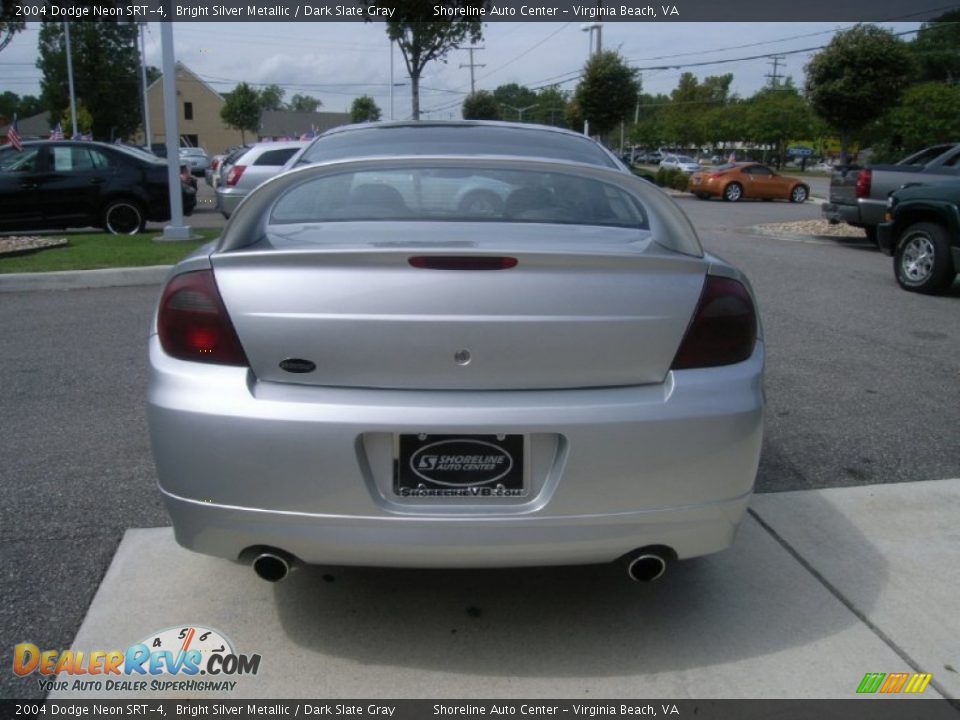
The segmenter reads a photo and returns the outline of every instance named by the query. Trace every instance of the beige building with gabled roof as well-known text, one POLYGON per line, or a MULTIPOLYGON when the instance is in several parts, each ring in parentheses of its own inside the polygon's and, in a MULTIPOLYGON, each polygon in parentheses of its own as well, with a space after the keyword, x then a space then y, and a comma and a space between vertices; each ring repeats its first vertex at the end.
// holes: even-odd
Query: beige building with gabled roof
MULTIPOLYGON (((228 147, 241 144, 241 132, 227 126, 221 118, 220 112, 226 100, 214 89, 179 61, 176 65, 176 81, 178 129, 182 144, 201 147, 211 155, 221 153, 228 147)), ((147 89, 151 135, 149 144, 165 142, 166 137, 163 107, 163 84, 162 77, 152 83, 147 89)), ((137 138, 138 143, 144 143, 142 127, 137 138)))

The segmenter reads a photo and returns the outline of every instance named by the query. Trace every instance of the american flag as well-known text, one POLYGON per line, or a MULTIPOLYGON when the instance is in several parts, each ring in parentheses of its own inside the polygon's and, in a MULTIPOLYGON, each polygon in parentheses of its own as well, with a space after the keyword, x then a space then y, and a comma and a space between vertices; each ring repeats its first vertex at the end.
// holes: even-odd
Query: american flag
POLYGON ((15 114, 13 120, 8 129, 7 134, 7 141, 18 151, 22 151, 22 142, 17 129, 17 117, 15 114))
POLYGON ((56 126, 52 129, 49 138, 51 140, 63 140, 64 138, 60 122, 58 122, 56 126))
POLYGON ((299 137, 301 141, 311 140, 318 136, 317 134, 315 126, 311 126, 311 131, 304 133, 299 137))

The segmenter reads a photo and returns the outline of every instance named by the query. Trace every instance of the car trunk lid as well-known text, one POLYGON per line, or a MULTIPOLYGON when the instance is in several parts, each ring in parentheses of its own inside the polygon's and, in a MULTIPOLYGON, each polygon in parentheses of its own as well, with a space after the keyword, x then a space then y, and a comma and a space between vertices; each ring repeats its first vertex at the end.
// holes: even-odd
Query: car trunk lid
POLYGON ((705 273, 705 261, 659 247, 649 232, 622 228, 493 223, 413 223, 401 233, 394 223, 354 222, 289 228, 250 247, 211 256, 217 284, 254 373, 260 380, 317 385, 410 389, 533 389, 611 386, 662 382, 698 302, 705 273))

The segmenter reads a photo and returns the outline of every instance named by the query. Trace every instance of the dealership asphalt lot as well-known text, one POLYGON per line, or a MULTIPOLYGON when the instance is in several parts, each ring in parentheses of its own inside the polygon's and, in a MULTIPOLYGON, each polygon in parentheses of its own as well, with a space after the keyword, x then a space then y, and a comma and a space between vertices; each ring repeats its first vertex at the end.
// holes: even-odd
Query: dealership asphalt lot
MULTIPOLYGON (((745 269, 758 295, 768 351, 766 435, 758 482, 760 492, 960 478, 960 284, 946 297, 925 297, 902 292, 893 280, 890 260, 861 243, 757 237, 738 230, 758 223, 819 217, 819 207, 769 203, 728 204, 681 198, 706 247, 745 269)), ((146 331, 158 286, 0 294, 0 383, 4 397, 0 417, 0 479, 6 500, 0 512, 0 590, 6 601, 0 608, 0 653, 6 655, 17 642, 31 642, 48 649, 69 646, 126 529, 168 525, 156 489, 143 411, 146 331)), ((37 697, 37 684, 0 673, 0 697, 37 697)), ((140 593, 154 590, 130 584, 124 602, 136 605, 140 593)), ((594 612, 603 612, 603 601, 586 596, 594 612)), ((190 589, 170 588, 170 601, 190 589)), ((504 581, 497 573, 490 573, 493 586, 504 581)), ((696 605, 697 612, 710 613, 709 605, 696 605)), ((394 571, 389 587, 400 584, 394 571)))

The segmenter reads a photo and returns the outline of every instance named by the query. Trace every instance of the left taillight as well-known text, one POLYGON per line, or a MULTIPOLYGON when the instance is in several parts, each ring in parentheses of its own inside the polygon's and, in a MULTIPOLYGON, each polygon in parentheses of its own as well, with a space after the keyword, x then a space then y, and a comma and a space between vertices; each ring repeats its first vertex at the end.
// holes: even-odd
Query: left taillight
POLYGON ((177 275, 167 284, 160 301, 158 316, 158 332, 161 345, 166 353, 177 359, 214 364, 245 366, 249 364, 217 288, 212 270, 201 270, 177 275))
POLYGON ((672 364, 671 369, 675 370, 722 366, 742 362, 752 355, 757 335, 757 318, 753 300, 743 284, 733 279, 707 275, 696 310, 672 364))

